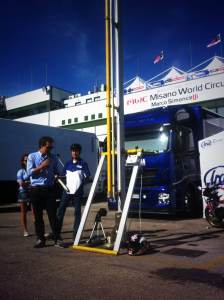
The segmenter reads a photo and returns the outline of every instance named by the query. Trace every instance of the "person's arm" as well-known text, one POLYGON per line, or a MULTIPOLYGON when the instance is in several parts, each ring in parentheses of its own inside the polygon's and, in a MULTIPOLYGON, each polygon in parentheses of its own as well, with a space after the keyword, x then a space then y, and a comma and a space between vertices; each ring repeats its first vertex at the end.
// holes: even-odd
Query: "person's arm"
POLYGON ((47 168, 50 164, 51 159, 49 158, 48 158, 42 162, 39 166, 33 169, 33 173, 39 174, 40 173, 47 168))
POLYGON ((17 173, 17 182, 21 188, 22 187, 23 187, 22 183, 23 185, 22 174, 22 170, 20 169, 17 173))
POLYGON ((88 165, 86 162, 83 162, 83 178, 84 176, 83 183, 84 183, 88 182, 90 178, 90 173, 88 165))
POLYGON ((29 184, 29 183, 25 181, 25 178, 23 178, 23 172, 21 168, 17 173, 17 183, 18 183, 20 187, 27 188, 29 184))
POLYGON ((45 159, 39 166, 35 166, 35 162, 34 158, 31 153, 28 157, 27 162, 27 170, 28 176, 31 176, 33 174, 38 174, 40 173, 50 165, 50 163, 51 159, 49 158, 45 159))

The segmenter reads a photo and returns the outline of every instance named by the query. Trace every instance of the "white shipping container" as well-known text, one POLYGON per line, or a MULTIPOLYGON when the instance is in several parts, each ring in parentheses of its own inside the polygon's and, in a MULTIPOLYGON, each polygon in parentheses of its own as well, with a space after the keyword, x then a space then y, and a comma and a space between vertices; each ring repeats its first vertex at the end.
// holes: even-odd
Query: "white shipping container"
MULTIPOLYGON (((88 163, 92 178, 94 176, 98 162, 97 139, 95 134, 72 130, 41 125, 26 123, 0 118, 0 188, 1 186, 0 202, 3 198, 3 194, 5 194, 4 199, 8 196, 6 195, 11 193, 10 186, 15 187, 17 170, 21 167, 20 161, 23 154, 37 151, 39 147, 38 145, 39 139, 43 136, 51 136, 55 141, 52 153, 59 154, 62 161, 64 163, 71 158, 70 146, 74 143, 79 143, 82 147, 81 157, 88 163)), ((8 198, 7 202, 11 200, 8 198)))

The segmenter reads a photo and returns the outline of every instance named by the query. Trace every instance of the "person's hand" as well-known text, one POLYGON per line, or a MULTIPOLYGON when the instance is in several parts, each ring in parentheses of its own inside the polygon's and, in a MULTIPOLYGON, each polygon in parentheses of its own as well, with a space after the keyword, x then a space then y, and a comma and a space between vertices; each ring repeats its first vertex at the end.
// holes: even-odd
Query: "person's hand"
POLYGON ((93 178, 91 176, 87 178, 87 183, 92 183, 93 182, 93 178))
POLYGON ((28 188, 30 183, 29 181, 25 181, 23 182, 22 183, 22 187, 24 188, 28 188))
POLYGON ((44 169, 47 168, 50 164, 51 161, 50 158, 48 158, 42 162, 40 166, 42 168, 40 169, 44 169))

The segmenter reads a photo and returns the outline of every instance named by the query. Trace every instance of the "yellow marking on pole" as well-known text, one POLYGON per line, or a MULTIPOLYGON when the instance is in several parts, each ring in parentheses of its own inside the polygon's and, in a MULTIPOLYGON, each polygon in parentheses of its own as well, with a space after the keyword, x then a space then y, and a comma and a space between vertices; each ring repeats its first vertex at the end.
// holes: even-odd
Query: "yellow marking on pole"
MULTIPOLYGON (((137 154, 139 152, 143 152, 145 151, 141 148, 137 149, 133 149, 125 150, 125 153, 128 154, 137 154)), ((102 157, 103 156, 107 156, 108 154, 108 152, 101 152, 102 157)), ((115 149, 114 154, 117 155, 117 151, 115 149)), ((111 155, 113 152, 114 151, 111 151, 111 155)))
POLYGON ((126 150, 126 153, 129 154, 136 154, 140 152, 144 152, 145 151, 141 148, 136 148, 138 149, 130 149, 126 150))
POLYGON ((111 250, 99 248, 90 247, 75 245, 71 247, 73 248, 71 249, 85 251, 90 252, 103 253, 101 254, 117 255, 118 253, 118 251, 111 250))

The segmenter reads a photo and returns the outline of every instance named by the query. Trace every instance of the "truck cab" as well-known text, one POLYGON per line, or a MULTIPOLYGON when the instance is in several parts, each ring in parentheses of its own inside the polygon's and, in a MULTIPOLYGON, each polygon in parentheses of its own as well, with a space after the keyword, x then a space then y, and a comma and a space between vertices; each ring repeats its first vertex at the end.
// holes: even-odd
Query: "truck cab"
MULTIPOLYGON (((130 206, 130 212, 139 212, 140 208, 143 213, 175 214, 182 212, 186 213, 192 216, 198 216, 202 214, 202 201, 198 187, 201 185, 200 176, 200 167, 199 160, 198 141, 203 138, 205 125, 204 121, 213 117, 211 112, 206 111, 199 105, 179 105, 153 109, 147 111, 128 115, 125 116, 125 150, 131 149, 142 148, 143 152, 142 157, 144 161, 144 166, 140 166, 130 206)), ((126 166, 126 186, 128 186, 132 170, 132 166, 126 166)), ((214 131, 212 127, 210 123, 210 131, 214 131)))

